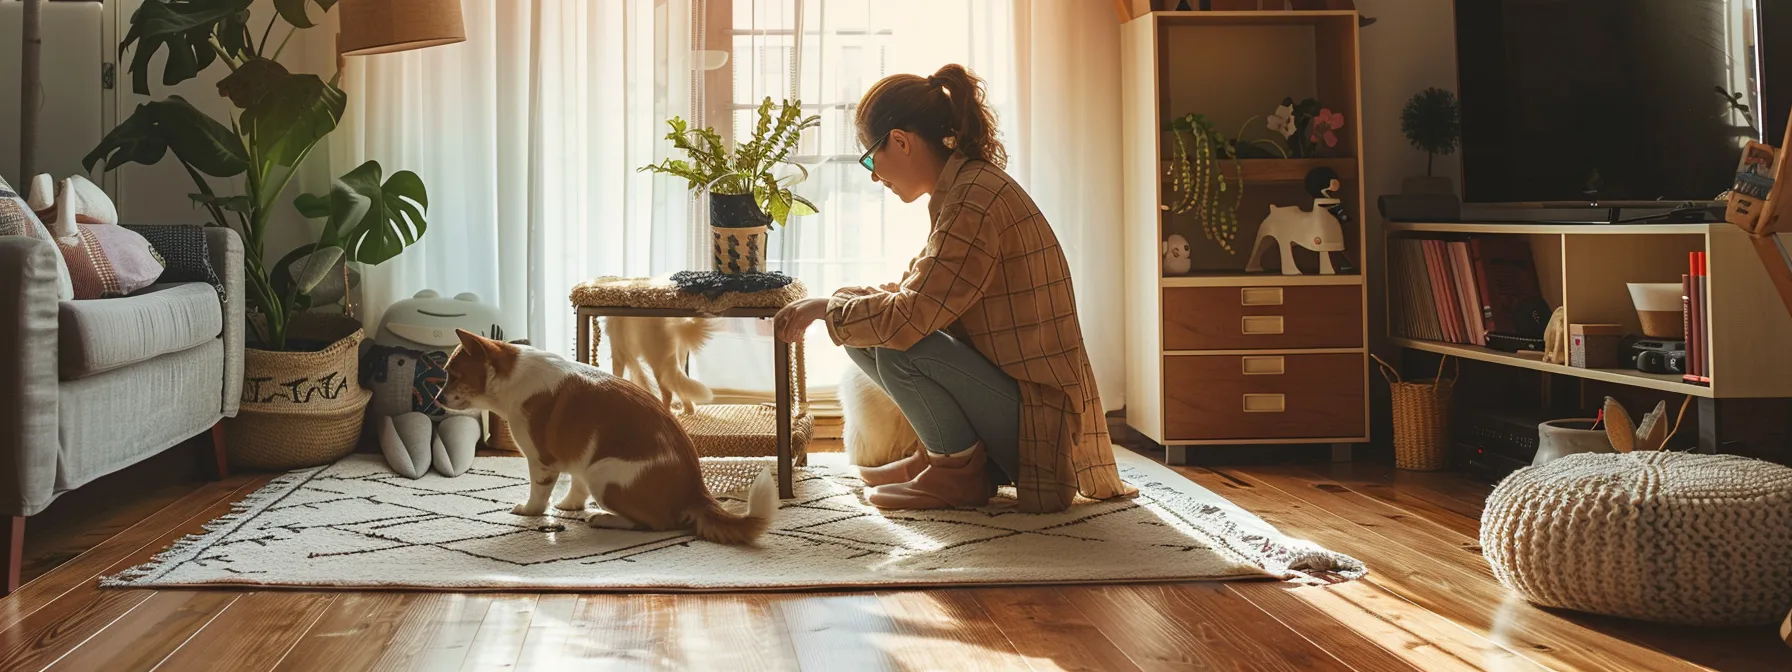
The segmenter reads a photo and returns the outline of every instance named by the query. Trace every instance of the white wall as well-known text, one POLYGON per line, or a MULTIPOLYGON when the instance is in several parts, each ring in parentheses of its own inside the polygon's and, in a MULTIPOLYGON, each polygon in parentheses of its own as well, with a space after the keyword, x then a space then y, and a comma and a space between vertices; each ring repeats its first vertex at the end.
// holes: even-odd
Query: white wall
MULTIPOLYGON (((1361 31, 1362 115, 1366 203, 1364 208, 1369 246, 1362 256, 1368 275, 1370 303, 1369 328, 1372 350, 1388 362, 1398 364, 1400 350, 1386 345, 1386 301, 1383 221, 1374 202, 1379 195, 1399 193, 1404 177, 1424 175, 1426 154, 1412 147, 1400 130, 1400 113, 1410 96, 1432 85, 1455 92, 1457 87, 1453 0, 1355 0, 1360 13, 1378 20, 1361 31)), ((1374 434, 1382 444, 1391 439, 1385 386, 1375 385, 1374 434)), ((1438 158, 1434 174, 1458 179, 1457 194, 1461 193, 1458 155, 1438 158)))

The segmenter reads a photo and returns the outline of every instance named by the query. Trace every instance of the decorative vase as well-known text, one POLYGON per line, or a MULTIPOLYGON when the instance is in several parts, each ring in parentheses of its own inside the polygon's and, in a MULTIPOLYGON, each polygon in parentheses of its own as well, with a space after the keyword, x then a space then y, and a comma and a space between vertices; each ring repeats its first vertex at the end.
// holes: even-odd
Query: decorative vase
POLYGON ((238 416, 224 420, 227 452, 233 468, 282 471, 331 463, 353 452, 358 444, 370 393, 359 384, 359 346, 366 336, 358 321, 344 316, 300 313, 288 327, 288 344, 319 344, 317 350, 279 351, 245 348, 244 384, 238 416))
POLYGON ((1596 421, 1592 419, 1558 419, 1539 424, 1539 440, 1537 452, 1533 459, 1533 466, 1540 465, 1569 455, 1581 453, 1608 453, 1615 452, 1604 429, 1595 430, 1591 428, 1596 421))
POLYGON ((710 193, 710 214, 714 268, 716 272, 728 274, 764 273, 769 230, 772 220, 758 205, 752 194, 722 194, 710 193))

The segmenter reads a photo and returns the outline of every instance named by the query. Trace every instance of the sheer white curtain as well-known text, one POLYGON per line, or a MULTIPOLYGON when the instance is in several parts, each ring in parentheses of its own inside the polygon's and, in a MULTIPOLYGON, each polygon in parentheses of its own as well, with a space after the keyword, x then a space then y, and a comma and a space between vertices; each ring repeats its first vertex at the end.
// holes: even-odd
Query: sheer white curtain
POLYGON ((343 83, 351 102, 341 130, 332 136, 331 163, 338 174, 368 159, 419 173, 430 189, 429 229, 418 245, 385 264, 364 271, 361 311, 371 326, 386 306, 426 288, 448 295, 471 291, 504 310, 507 337, 527 337, 538 346, 570 354, 573 335, 569 288, 593 275, 646 275, 690 268, 695 250, 690 193, 679 183, 635 170, 664 154, 664 119, 688 113, 692 78, 689 65, 691 18, 689 0, 462 0, 469 40, 464 43, 405 53, 349 59, 343 83))
MULTIPOLYGON (((502 307, 518 333, 559 352, 570 352, 572 324, 566 291, 579 280, 599 275, 647 275, 708 266, 706 219, 680 181, 635 171, 669 154, 664 120, 676 115, 743 136, 752 130, 752 109, 764 98, 799 98, 823 123, 797 150, 813 177, 795 189, 822 210, 772 234, 771 266, 801 279, 816 296, 842 286, 893 282, 924 243, 929 224, 926 203, 904 204, 868 179, 852 122, 857 102, 874 81, 893 73, 930 74, 946 63, 961 63, 986 79, 1014 173, 1053 223, 1073 264, 1085 333, 1106 405, 1118 409, 1124 391, 1120 287, 1118 26, 1108 3, 1075 0, 463 0, 470 39, 462 45, 352 60, 346 80, 352 107, 331 153, 343 171, 368 157, 418 172, 431 187, 431 229, 419 246, 365 275, 363 313, 372 313, 423 288, 474 292, 502 307), (695 51, 726 52, 727 60, 710 72, 693 71, 695 51)), ((725 399, 766 397, 771 383, 769 322, 732 321, 692 365, 725 399)), ((809 336, 810 390, 825 412, 834 384, 850 364, 818 325, 809 336)))

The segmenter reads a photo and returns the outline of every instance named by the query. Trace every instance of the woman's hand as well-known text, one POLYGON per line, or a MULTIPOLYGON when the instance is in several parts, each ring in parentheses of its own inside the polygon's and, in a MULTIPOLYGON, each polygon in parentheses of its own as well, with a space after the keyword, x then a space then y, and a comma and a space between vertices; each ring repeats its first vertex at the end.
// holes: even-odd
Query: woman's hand
POLYGON ((829 299, 824 297, 803 299, 792 303, 780 310, 774 319, 774 330, 777 337, 781 342, 792 343, 802 340, 810 325, 815 321, 825 317, 829 299))

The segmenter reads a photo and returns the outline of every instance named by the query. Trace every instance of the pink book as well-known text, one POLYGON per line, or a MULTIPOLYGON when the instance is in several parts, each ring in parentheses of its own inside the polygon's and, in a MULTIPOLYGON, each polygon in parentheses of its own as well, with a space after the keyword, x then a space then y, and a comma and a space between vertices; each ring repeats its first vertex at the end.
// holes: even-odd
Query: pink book
POLYGON ((1485 346, 1486 342, 1481 303, 1478 292, 1468 245, 1466 241, 1453 241, 1447 244, 1451 257, 1451 266, 1461 302, 1461 309, 1467 331, 1467 342, 1480 346, 1485 346))
POLYGON ((1454 286, 1443 251, 1443 240, 1426 240, 1425 245, 1428 271, 1434 290, 1434 296, 1447 343, 1462 343, 1462 322, 1454 286))

